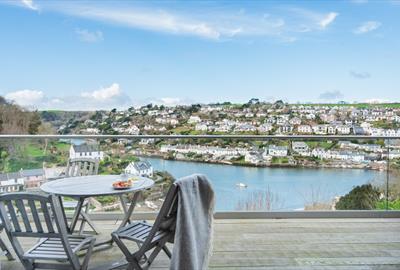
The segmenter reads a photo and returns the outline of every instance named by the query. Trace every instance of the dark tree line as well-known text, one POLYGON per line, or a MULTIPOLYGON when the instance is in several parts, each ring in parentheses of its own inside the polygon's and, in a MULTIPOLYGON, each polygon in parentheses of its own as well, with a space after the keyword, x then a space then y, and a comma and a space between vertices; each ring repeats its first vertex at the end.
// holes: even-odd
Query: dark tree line
POLYGON ((41 124, 41 119, 39 113, 36 111, 29 111, 15 104, 7 102, 4 98, 0 96, 0 134, 36 134, 41 124))

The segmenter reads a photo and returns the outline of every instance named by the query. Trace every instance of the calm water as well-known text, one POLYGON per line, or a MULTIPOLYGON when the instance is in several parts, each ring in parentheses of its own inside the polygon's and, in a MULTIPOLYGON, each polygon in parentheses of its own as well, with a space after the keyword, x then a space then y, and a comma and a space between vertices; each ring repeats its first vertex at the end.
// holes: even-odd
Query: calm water
POLYGON ((173 176, 177 178, 196 173, 201 173, 207 175, 212 182, 217 198, 216 207, 218 211, 237 210, 240 203, 246 201, 257 192, 264 192, 269 189, 269 193, 273 196, 273 210, 294 210, 304 208, 304 204, 309 204, 315 201, 329 201, 337 196, 346 194, 354 186, 374 181, 381 181, 384 177, 384 173, 376 171, 371 171, 355 169, 323 169, 279 168, 260 168, 188 162, 180 161, 164 160, 156 158, 144 158, 152 164, 155 170, 164 170, 170 172, 173 176), (247 185, 247 188, 237 188, 236 183, 243 183, 247 185))

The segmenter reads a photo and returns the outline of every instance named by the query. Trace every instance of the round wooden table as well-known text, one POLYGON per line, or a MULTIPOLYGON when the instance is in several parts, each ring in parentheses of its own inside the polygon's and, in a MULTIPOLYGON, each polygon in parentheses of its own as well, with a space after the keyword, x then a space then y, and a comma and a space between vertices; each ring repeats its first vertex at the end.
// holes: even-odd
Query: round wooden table
MULTIPOLYGON (((132 185, 130 188, 119 190, 113 188, 112 183, 121 179, 121 175, 92 175, 90 176, 69 177, 47 182, 41 186, 41 190, 47 193, 53 194, 58 196, 60 200, 60 204, 62 207, 62 196, 74 198, 78 201, 76 208, 69 227, 70 233, 74 232, 78 219, 86 198, 109 195, 110 196, 119 196, 125 214, 119 228, 123 227, 128 223, 130 223, 130 219, 141 191, 151 188, 154 184, 153 180, 145 177, 135 176, 127 176, 129 177, 133 177, 138 180, 133 181, 132 185), (134 192, 131 201, 125 201, 122 195, 134 192), (130 203, 129 208, 126 206, 130 203)), ((106 243, 107 242, 96 244, 96 246, 106 243)), ((64 214, 64 209, 62 209, 64 214)))

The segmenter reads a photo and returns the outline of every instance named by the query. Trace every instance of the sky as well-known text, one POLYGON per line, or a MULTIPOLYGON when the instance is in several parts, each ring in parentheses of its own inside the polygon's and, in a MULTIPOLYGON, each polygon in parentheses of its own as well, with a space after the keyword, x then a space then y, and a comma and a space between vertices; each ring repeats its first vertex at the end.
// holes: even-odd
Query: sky
POLYGON ((252 98, 268 101, 281 99, 287 102, 335 102, 343 100, 350 102, 392 102, 400 100, 400 0, 274 1, 124 1, 0 0, 0 95, 25 107, 36 109, 89 110, 116 108, 120 109, 152 103, 168 105, 219 102, 246 102, 252 98))

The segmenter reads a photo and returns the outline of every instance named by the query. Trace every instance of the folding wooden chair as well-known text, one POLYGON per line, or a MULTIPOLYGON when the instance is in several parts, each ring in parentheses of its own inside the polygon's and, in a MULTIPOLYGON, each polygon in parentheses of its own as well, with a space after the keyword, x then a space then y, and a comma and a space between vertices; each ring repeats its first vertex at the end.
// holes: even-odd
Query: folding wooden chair
POLYGON ((94 246, 95 238, 90 236, 74 235, 68 233, 65 215, 61 209, 60 200, 52 195, 42 195, 26 193, 13 193, 0 196, 0 211, 3 225, 15 252, 26 270, 39 269, 61 269, 86 270, 94 246), (32 247, 25 251, 19 242, 19 238, 26 238, 24 237, 37 238, 38 242, 32 247), (86 254, 81 264, 77 253, 82 250, 86 250, 86 254), (32 226, 28 215, 31 215, 33 222, 32 226), (9 214, 10 218, 4 218, 9 214), (17 210, 19 214, 17 217, 17 210))
MULTIPOLYGON (((67 165, 65 176, 68 177, 72 177, 92 175, 97 175, 99 166, 99 160, 90 158, 76 158, 74 159, 69 159, 67 165)), ((90 204, 89 200, 85 200, 82 209, 83 210, 79 213, 81 221, 79 232, 81 235, 84 231, 85 224, 88 223, 89 225, 96 234, 98 234, 98 231, 94 224, 91 220, 88 214, 90 209, 90 204)), ((63 200, 63 208, 74 209, 77 207, 78 201, 74 200, 68 201, 63 200)))
MULTIPOLYGON (((14 260, 14 259, 10 251, 0 236, 0 247, 3 252, 3 253, 7 258, 9 260, 14 260)), ((3 225, 1 219, 0 221, 0 233, 1 233, 3 229, 3 225)))
POLYGON ((135 222, 123 227, 112 233, 112 238, 119 247, 125 256, 128 263, 128 269, 135 269, 139 270, 148 268, 162 249, 170 259, 171 257, 171 253, 166 245, 167 242, 173 242, 174 238, 176 223, 176 218, 178 199, 178 188, 176 184, 173 184, 169 190, 159 213, 153 225, 148 224, 144 221, 140 222, 135 222), (139 248, 138 251, 131 253, 124 242, 126 240, 136 242, 139 248), (145 254, 151 250, 153 251, 148 256, 145 254))

